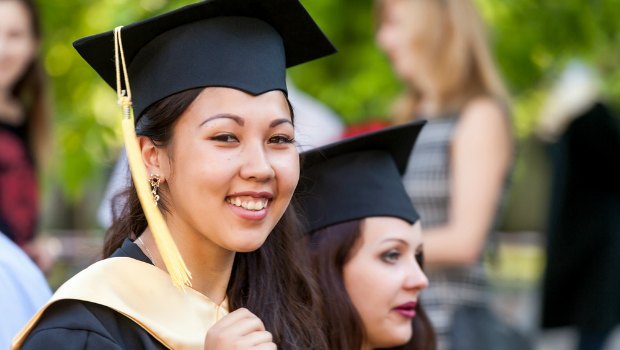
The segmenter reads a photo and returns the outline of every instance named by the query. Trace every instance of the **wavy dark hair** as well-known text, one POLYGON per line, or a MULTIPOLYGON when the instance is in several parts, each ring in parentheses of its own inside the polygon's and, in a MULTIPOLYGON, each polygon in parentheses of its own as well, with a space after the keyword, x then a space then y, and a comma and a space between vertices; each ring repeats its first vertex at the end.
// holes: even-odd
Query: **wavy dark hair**
MULTIPOLYGON (((236 253, 227 293, 231 311, 245 306, 262 320, 267 330, 272 333, 274 341, 281 349, 328 349, 319 322, 319 304, 317 288, 313 281, 307 253, 303 246, 303 235, 293 203, 291 204, 264 243, 257 251, 245 253, 236 253)), ((157 147, 165 147, 170 142, 176 121, 191 104, 203 89, 198 88, 184 91, 163 99, 147 109, 137 123, 136 131, 138 135, 149 137, 157 147)), ((133 182, 126 191, 115 198, 114 217, 112 224, 105 237, 103 256, 108 257, 119 247, 126 238, 135 239, 147 228, 147 222, 134 187, 133 182)), ((163 192, 159 204, 163 211, 169 210, 163 192)))
MULTIPOLYGON (((366 336, 362 320, 351 300, 345 288, 343 276, 343 268, 356 252, 355 248, 361 238, 361 220, 353 220, 325 228, 314 232, 306 238, 310 253, 314 273, 321 292, 323 327, 330 350, 340 350, 361 349, 366 336)), ((417 316, 412 321, 413 336, 406 345, 390 348, 390 350, 435 350, 436 346, 435 333, 429 320, 420 303, 416 307, 417 316)))
MULTIPOLYGON (((17 99, 25 108, 27 115, 26 123, 29 146, 33 154, 37 165, 41 165, 46 151, 46 146, 49 140, 49 109, 47 91, 46 79, 39 55, 35 55, 32 61, 22 76, 16 81, 11 90, 11 95, 17 99)), ((39 13, 36 4, 33 0, 17 0, 27 11, 31 24, 32 33, 36 41, 40 41, 42 37, 42 32, 39 13)))

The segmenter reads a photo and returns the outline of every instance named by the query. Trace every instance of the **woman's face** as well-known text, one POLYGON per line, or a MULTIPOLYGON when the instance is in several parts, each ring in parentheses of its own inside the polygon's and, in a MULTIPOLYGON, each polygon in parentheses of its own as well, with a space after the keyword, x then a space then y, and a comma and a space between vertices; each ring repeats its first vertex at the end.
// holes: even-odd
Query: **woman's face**
POLYGON ((409 341, 412 336, 412 319, 415 315, 415 307, 422 289, 427 288, 428 280, 416 258, 420 256, 422 251, 422 243, 421 228, 419 223, 412 225, 403 220, 389 217, 372 217, 363 220, 361 227, 361 236, 353 256, 344 266, 343 275, 346 290, 362 320, 367 337, 365 345, 369 348, 383 348, 401 345, 409 341))
POLYGON ((0 90, 4 90, 11 89, 24 73, 31 62, 36 52, 37 41, 33 32, 31 20, 26 6, 19 1, 15 0, 0 0, 0 90))
POLYGON ((417 18, 412 18, 412 12, 410 0, 380 0, 382 10, 376 35, 376 39, 381 49, 385 51, 390 60, 395 73, 404 81, 412 82, 416 80, 416 69, 419 65, 419 56, 416 52, 414 42, 414 28, 418 27, 415 22, 417 18))
POLYGON ((287 100, 281 91, 272 91, 256 96, 232 88, 206 88, 177 121, 170 144, 158 155, 162 173, 167 184, 167 196, 170 212, 167 220, 173 232, 189 232, 189 242, 207 242, 229 251, 240 252, 254 251, 260 247, 281 217, 288 206, 299 178, 299 155, 293 142, 294 130, 287 100))

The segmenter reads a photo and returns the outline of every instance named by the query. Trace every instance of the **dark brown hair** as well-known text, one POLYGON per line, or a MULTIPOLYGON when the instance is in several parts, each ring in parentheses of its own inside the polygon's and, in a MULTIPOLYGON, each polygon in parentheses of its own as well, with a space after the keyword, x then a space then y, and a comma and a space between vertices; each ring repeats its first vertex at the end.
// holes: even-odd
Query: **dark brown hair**
MULTIPOLYGON (((355 220, 335 225, 316 231, 309 236, 308 243, 315 276, 321 292, 323 325, 330 350, 341 350, 360 349, 366 336, 361 318, 348 295, 344 284, 343 273, 344 266, 354 255, 361 239, 361 220, 355 220)), ((421 305, 419 303, 416 308, 417 315, 412 322, 413 335, 409 343, 402 346, 391 348, 391 350, 435 350, 435 334, 430 322, 421 305)))
MULTIPOLYGON (((35 160, 38 165, 42 164, 49 137, 49 109, 47 95, 46 79, 38 53, 35 56, 25 72, 17 81, 11 90, 12 96, 16 98, 25 108, 27 115, 28 141, 35 160)), ((33 0, 16 0, 25 6, 30 17, 31 27, 35 40, 40 41, 42 37, 42 33, 37 6, 33 0)))
MULTIPOLYGON (((323 337, 318 317, 318 293, 311 276, 306 249, 301 246, 303 241, 302 232, 292 203, 259 250, 247 253, 236 253, 227 293, 231 311, 245 306, 262 320, 267 330, 271 332, 278 348, 289 349, 327 349, 326 343, 323 337)), ((164 147, 170 142, 176 121, 201 92, 202 88, 181 92, 166 98, 149 107, 138 121, 136 129, 138 135, 147 136, 159 147, 164 147)), ((135 188, 132 183, 125 193, 116 197, 115 202, 125 201, 122 209, 113 208, 114 219, 105 239, 103 255, 107 258, 119 247, 126 238, 134 239, 146 229, 147 222, 137 196, 135 188)), ((167 211, 166 196, 162 193, 159 206, 163 211, 167 211)))

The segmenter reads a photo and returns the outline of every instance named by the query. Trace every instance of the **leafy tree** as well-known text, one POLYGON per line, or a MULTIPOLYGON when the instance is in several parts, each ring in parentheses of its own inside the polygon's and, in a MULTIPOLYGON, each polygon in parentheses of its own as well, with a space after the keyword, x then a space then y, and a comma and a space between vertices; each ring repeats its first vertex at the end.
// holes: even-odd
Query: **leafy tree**
MULTIPOLYGON (((163 0, 75 0, 71 1, 39 1, 45 30, 44 61, 53 88, 55 149, 53 166, 45 180, 49 208, 57 205, 59 195, 53 190, 59 183, 64 199, 74 208, 81 209, 86 202, 91 206, 98 204, 98 195, 107 179, 106 170, 114 160, 121 144, 118 109, 115 102, 115 93, 101 81, 71 47, 71 42, 80 37, 100 32, 193 2, 188 0, 169 1, 163 0)), ((519 137, 530 134, 547 87, 567 60, 578 57, 592 64, 600 70, 605 80, 607 95, 615 102, 620 96, 620 20, 620 0, 477 0, 489 28, 494 49, 502 72, 515 98, 514 121, 519 137)), ((377 48, 374 41, 373 4, 371 0, 306 0, 302 2, 338 48, 338 54, 290 70, 290 74, 298 86, 329 105, 350 124, 370 118, 388 118, 390 103, 402 88, 394 77, 387 60, 377 48)), ((86 220, 82 225, 93 224, 86 220)))

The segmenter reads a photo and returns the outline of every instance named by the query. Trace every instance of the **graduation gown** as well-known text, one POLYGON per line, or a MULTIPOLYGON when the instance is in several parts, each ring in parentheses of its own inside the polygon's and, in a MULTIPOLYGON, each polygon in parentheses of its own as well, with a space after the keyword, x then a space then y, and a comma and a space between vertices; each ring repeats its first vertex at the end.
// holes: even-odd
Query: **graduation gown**
POLYGON ((175 288, 165 272, 154 266, 134 242, 126 240, 120 248, 109 258, 92 265, 62 285, 49 302, 14 339, 12 349, 173 349, 203 349, 206 332, 215 322, 228 313, 226 300, 221 306, 213 303, 205 296, 189 288, 182 292, 175 288))
POLYGON ((594 331, 606 331, 620 323, 620 154, 620 127, 610 110, 602 104, 596 104, 570 124, 557 143, 552 146, 553 174, 553 189, 547 247, 547 264, 543 281, 542 324, 544 328, 573 326, 594 331))

